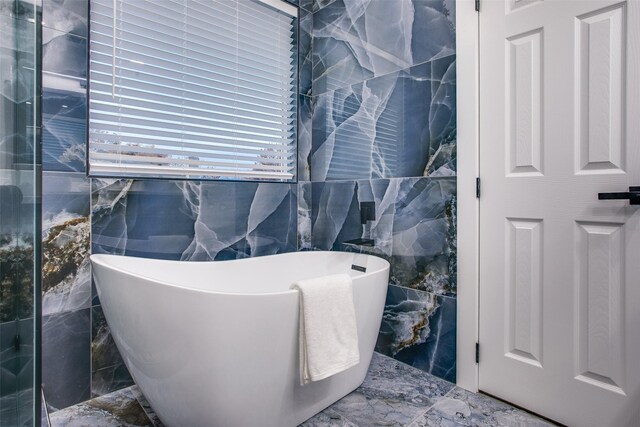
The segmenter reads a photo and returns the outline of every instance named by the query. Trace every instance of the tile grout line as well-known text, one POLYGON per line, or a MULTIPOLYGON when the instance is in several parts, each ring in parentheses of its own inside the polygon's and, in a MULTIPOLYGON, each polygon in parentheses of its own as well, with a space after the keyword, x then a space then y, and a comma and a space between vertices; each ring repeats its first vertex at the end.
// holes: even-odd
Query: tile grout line
MULTIPOLYGON (((407 424, 405 424, 406 427, 410 426, 422 416, 428 413, 438 402, 451 394, 457 387, 456 383, 451 383, 452 387, 444 394, 439 398, 423 412, 421 412, 407 424)), ((374 351, 374 352, 383 357, 394 361, 394 362, 403 364, 408 366, 414 369, 418 369, 414 367, 391 357, 374 351)), ((355 426, 359 426, 358 424, 352 421, 340 412, 334 411, 339 416, 355 426)), ((425 371, 419 370, 425 373, 436 378, 441 379, 425 371)), ((330 409, 332 405, 325 409, 330 409)))
POLYGON ((426 411, 422 412, 409 422, 406 426, 409 427, 414 423, 421 417, 425 415, 439 402, 443 399, 447 397, 457 386, 458 385, 453 384, 453 387, 426 409, 426 411))
MULTIPOLYGON (((337 414, 344 420, 348 422, 350 424, 356 427, 360 427, 359 425, 349 419, 345 416, 335 411, 333 411, 337 414)), ((328 407, 327 409, 329 409, 328 407)))
POLYGON ((142 392, 136 384, 135 384, 127 388, 131 394, 134 399, 140 406, 147 417, 151 423, 153 427, 162 427, 162 424, 156 424, 155 419, 158 419, 161 423, 161 421, 142 392), (141 396, 147 404, 145 405, 140 399, 141 396), (151 410, 151 414, 147 409, 147 405, 151 410), (137 389, 134 393, 134 388, 135 386, 137 389))
POLYGON ((405 286, 401 285, 391 284, 390 282, 389 286, 394 286, 398 288, 424 293, 436 296, 437 297, 448 298, 453 300, 457 300, 457 293, 453 295, 448 295, 436 293, 437 292, 427 291, 422 289, 418 289, 405 286))
MULTIPOLYGON (((425 179, 441 181, 454 181, 458 179, 458 175, 446 176, 419 176, 405 176, 366 178, 340 179, 327 179, 319 181, 317 180, 302 180, 297 182, 316 184, 337 183, 342 183, 358 181, 369 181, 392 180, 406 180, 413 179, 420 180, 425 179)), ((308 96, 306 97, 313 98, 308 96)))

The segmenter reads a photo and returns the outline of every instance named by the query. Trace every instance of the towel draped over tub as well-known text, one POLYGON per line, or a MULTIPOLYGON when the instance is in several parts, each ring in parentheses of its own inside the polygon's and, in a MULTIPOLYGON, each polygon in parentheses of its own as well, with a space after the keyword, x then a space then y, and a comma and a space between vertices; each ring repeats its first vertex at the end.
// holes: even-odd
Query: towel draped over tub
POLYGON ((299 353, 301 373, 301 384, 322 380, 345 370, 358 364, 360 360, 357 328, 351 277, 347 274, 336 274, 327 276, 298 281, 291 285, 291 289, 299 290, 299 353))

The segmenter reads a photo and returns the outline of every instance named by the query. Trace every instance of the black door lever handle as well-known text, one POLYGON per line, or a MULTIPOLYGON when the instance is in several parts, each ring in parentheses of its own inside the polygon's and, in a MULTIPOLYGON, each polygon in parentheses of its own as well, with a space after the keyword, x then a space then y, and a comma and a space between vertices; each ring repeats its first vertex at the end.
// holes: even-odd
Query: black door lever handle
POLYGON ((630 205, 640 205, 640 186, 630 186, 628 192, 599 193, 598 194, 598 200, 619 200, 626 199, 630 200, 630 205))

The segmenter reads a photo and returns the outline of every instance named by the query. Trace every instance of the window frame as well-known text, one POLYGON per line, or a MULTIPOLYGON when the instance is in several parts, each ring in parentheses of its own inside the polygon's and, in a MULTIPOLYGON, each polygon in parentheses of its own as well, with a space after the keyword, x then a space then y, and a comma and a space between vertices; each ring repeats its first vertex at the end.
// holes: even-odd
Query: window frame
POLYGON ((244 179, 236 177, 189 177, 184 175, 166 176, 144 176, 132 174, 92 174, 90 166, 90 147, 91 139, 89 131, 90 127, 91 59, 91 12, 92 0, 88 0, 87 9, 87 37, 86 60, 86 128, 85 159, 85 173, 88 178, 103 179, 147 181, 182 181, 205 182, 232 182, 255 183, 283 184, 287 185, 299 184, 299 160, 298 156, 299 150, 300 115, 301 102, 300 83, 301 68, 304 61, 300 53, 301 27, 300 22, 301 8, 296 0, 249 0, 279 10, 273 3, 283 3, 296 9, 294 43, 296 51, 296 64, 295 93, 296 99, 295 106, 296 110, 295 131, 294 151, 293 158, 292 178, 288 180, 282 179, 248 177, 244 179))

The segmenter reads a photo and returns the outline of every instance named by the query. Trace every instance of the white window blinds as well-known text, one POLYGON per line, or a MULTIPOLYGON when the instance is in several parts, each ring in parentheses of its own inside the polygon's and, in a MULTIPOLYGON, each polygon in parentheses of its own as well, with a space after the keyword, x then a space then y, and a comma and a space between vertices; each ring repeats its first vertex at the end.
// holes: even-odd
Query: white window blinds
POLYGON ((297 91, 297 9, 281 0, 91 0, 90 9, 89 171, 92 176, 205 178, 288 181, 294 178, 296 155, 297 91))

